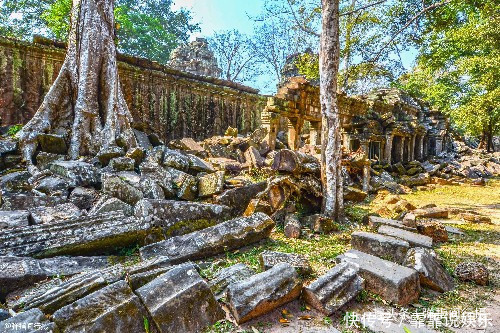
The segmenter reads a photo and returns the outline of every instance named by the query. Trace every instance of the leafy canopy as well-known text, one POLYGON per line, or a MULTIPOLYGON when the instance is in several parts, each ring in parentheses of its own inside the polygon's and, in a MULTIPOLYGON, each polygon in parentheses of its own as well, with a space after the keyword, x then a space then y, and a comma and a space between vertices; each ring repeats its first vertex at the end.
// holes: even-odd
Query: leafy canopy
MULTIPOLYGON (((187 42, 190 34, 199 30, 198 24, 191 23, 192 18, 190 12, 183 8, 177 11, 171 9, 173 0, 116 0, 115 7, 115 18, 117 30, 118 46, 120 51, 127 54, 143 57, 163 63, 168 61, 171 51, 180 43, 187 42)), ((0 2, 0 34, 6 35, 18 38, 28 38, 34 34, 39 33, 60 40, 66 40, 69 29, 69 23, 72 0, 5 0, 0 2)))

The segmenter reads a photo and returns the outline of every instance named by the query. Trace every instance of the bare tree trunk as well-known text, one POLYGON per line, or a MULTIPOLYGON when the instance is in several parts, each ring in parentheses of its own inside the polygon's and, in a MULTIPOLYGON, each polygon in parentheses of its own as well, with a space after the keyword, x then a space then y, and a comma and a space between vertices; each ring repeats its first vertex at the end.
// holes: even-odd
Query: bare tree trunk
POLYGON ((339 64, 339 0, 322 0, 322 29, 320 45, 320 95, 322 114, 322 178, 324 198, 323 201, 323 214, 337 220, 343 219, 343 195, 341 165, 341 149, 340 118, 337 100, 337 79, 339 64))
POLYGON ((57 77, 37 112, 18 134, 25 159, 29 167, 33 167, 32 158, 37 146, 37 138, 42 132, 63 135, 69 144, 68 155, 74 160, 80 156, 93 155, 117 145, 118 137, 129 148, 137 144, 130 127, 131 115, 125 102, 119 83, 116 58, 116 48, 114 38, 114 0, 73 0, 73 7, 71 17, 71 27, 68 40, 68 47, 65 60, 57 77))

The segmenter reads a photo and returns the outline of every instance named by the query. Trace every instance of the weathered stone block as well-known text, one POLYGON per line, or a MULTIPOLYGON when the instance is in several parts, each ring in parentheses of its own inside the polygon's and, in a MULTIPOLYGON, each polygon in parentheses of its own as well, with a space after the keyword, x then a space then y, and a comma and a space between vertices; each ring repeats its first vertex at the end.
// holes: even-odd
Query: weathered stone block
POLYGON ((107 166, 109 163, 113 158, 117 158, 125 155, 125 151, 124 148, 116 146, 111 146, 104 149, 101 149, 96 156, 97 160, 98 159, 102 166, 107 166))
POLYGON ((189 168, 190 164, 190 160, 186 155, 174 150, 169 149, 165 148, 164 150, 164 154, 162 162, 163 167, 169 167, 182 171, 187 172, 189 168))
POLYGON ((240 263, 235 265, 225 268, 219 271, 209 283, 209 285, 216 298, 219 299, 225 296, 228 285, 232 283, 244 280, 255 274, 255 272, 248 266, 242 263, 240 263))
POLYGON ((346 263, 340 263, 332 269, 303 289, 303 297, 305 301, 313 307, 327 316, 331 316, 335 312, 339 310, 356 297, 359 292, 364 288, 364 281, 359 275, 359 266, 346 263))
POLYGON ((79 161, 57 161, 49 164, 49 170, 58 175, 64 178, 69 182, 70 186, 97 186, 100 182, 100 174, 97 168, 92 165, 91 164, 79 161))
POLYGON ((44 257, 67 254, 96 254, 114 250, 118 247, 123 247, 133 244, 143 243, 147 235, 155 234, 160 237, 159 230, 149 223, 125 216, 122 213, 80 217, 47 225, 43 224, 25 227, 13 230, 6 230, 0 231, 0 255, 31 256, 44 257))
POLYGON ((58 332, 58 329, 54 323, 49 322, 45 316, 40 310, 35 308, 18 314, 15 316, 0 322, 0 332, 5 333, 9 332, 32 333, 53 333, 58 332))
MULTIPOLYGON (((144 318, 150 319, 149 314, 142 304, 139 299, 125 281, 120 281, 105 287, 70 304, 58 310, 54 313, 52 318, 62 332, 74 333, 79 332, 144 332, 144 318)), ((156 332, 154 326, 151 326, 151 332, 156 332)))
POLYGON ((417 271, 357 250, 350 250, 337 258, 340 262, 344 261, 353 264, 358 265, 360 269, 360 275, 365 281, 365 287, 367 290, 380 295, 385 300, 396 303, 400 305, 406 305, 418 299, 420 291, 419 275, 417 271))
POLYGON ((49 224, 75 218, 82 216, 87 214, 85 212, 80 210, 77 206, 72 203, 65 203, 52 207, 41 207, 31 210, 31 220, 32 224, 49 224))
POLYGON ((94 207, 89 211, 89 215, 97 215, 104 214, 112 212, 122 212, 124 215, 129 216, 133 215, 135 209, 130 205, 124 202, 117 198, 108 198, 104 197, 96 203, 94 207))
POLYGON ((213 166, 210 162, 204 160, 196 156, 191 154, 186 155, 189 160, 189 168, 190 172, 203 172, 210 173, 215 172, 215 170, 213 166))
POLYGON ((3 204, 1 208, 6 211, 21 210, 29 210, 34 209, 40 207, 53 207, 60 204, 67 202, 65 198, 57 196, 46 196, 20 195, 3 195, 2 198, 3 204))
POLYGON ((265 251, 260 254, 259 258, 261 267, 264 271, 270 269, 279 263, 286 263, 294 267, 299 274, 304 275, 311 273, 312 269, 307 258, 305 256, 293 253, 286 253, 271 251, 265 251))
POLYGON ((0 177, 0 189, 4 192, 13 192, 11 193, 20 192, 27 192, 31 190, 33 186, 29 182, 31 175, 29 172, 23 171, 19 171, 17 172, 12 172, 0 177))
POLYGON ((165 236, 177 236, 215 225, 229 219, 229 208, 221 205, 217 205, 192 202, 164 200, 143 199, 136 204, 135 211, 135 216, 139 219, 147 223, 151 223, 162 228, 165 236))
POLYGON ((226 191, 216 198, 216 203, 227 206, 232 208, 232 213, 234 216, 241 215, 246 209, 251 200, 255 198, 258 194, 266 189, 267 183, 265 182, 260 182, 255 184, 247 185, 242 187, 231 189, 226 191))
POLYGON ((201 197, 209 197, 213 195, 218 194, 222 192, 224 188, 224 181, 225 171, 216 171, 218 172, 202 175, 204 176, 199 177, 198 186, 198 195, 201 197))
POLYGON ((98 195, 96 190, 92 188, 76 187, 71 193, 69 197, 69 201, 76 205, 79 209, 83 209, 87 210, 91 208, 94 203, 97 199, 98 195))
POLYGON ((344 191, 344 200, 349 201, 356 202, 360 202, 366 199, 367 193, 359 189, 352 187, 347 187, 344 191))
POLYGON ((41 151, 49 153, 66 155, 67 151, 67 147, 65 138, 61 135, 42 133, 37 136, 37 140, 40 145, 41 151))
POLYGON ((421 285, 440 292, 444 292, 452 290, 454 286, 453 280, 435 256, 429 250, 422 248, 414 248, 409 250, 403 264, 408 267, 415 269, 419 273, 421 285))
POLYGON ((119 199, 127 204, 134 205, 143 198, 143 193, 136 187, 132 185, 128 182, 124 180, 120 177, 116 175, 107 175, 103 180, 103 192, 111 196, 119 199))
POLYGON ((198 332, 220 320, 225 318, 225 314, 212 293, 206 282, 201 278, 193 264, 187 263, 173 268, 142 287, 136 290, 136 292, 148 310, 160 332, 184 333, 185 332, 198 332))
POLYGON ((242 217, 227 221, 208 228, 180 236, 173 237, 164 241, 140 248, 140 254, 142 258, 149 258, 160 255, 169 257, 173 263, 179 263, 189 260, 193 260, 205 258, 238 248, 256 242, 269 236, 270 233, 274 227, 274 221, 265 214, 261 213, 257 213, 247 217, 242 217))
POLYGON ((293 214, 289 214, 285 217, 284 228, 284 233, 287 238, 299 238, 301 234, 301 224, 298 218, 293 214))
POLYGON ((419 220, 417 223, 417 229, 420 234, 430 237, 436 242, 444 242, 448 241, 448 233, 445 227, 441 222, 434 220, 419 220))
POLYGON ((4 229, 20 227, 27 226, 29 223, 30 212, 25 210, 17 210, 15 211, 0 211, 0 229, 4 229))
POLYGON ((410 247, 409 243, 400 239, 379 234, 360 231, 352 233, 351 238, 351 242, 352 248, 387 260, 402 264, 410 247))
POLYGON ((7 294, 12 291, 26 286, 50 277, 62 275, 68 276, 85 271, 106 267, 108 263, 107 257, 57 257, 45 259, 36 259, 25 257, 2 256, 0 259, 0 299, 4 299, 7 294))
POLYGON ((334 220, 323 215, 319 214, 316 214, 303 217, 301 221, 303 225, 309 228, 316 233, 328 233, 337 230, 337 226, 334 221, 334 220))
POLYGON ((36 181, 35 186, 35 190, 48 195, 60 195, 67 196, 69 192, 69 183, 62 178, 55 176, 48 176, 36 181))
POLYGON ((116 171, 133 171, 135 166, 135 160, 129 157, 116 157, 112 159, 111 159, 109 163, 110 167, 116 171))
POLYGON ((385 225, 381 225, 378 230, 379 233, 398 238, 406 241, 412 246, 417 247, 432 248, 433 243, 433 239, 427 236, 422 235, 409 231, 385 225))
POLYGON ((247 279, 239 282, 233 283, 228 286, 227 296, 230 309, 238 323, 242 323, 271 311, 276 308, 297 298, 300 294, 302 288, 302 284, 295 270, 291 265, 285 263, 281 263, 276 265, 272 268, 262 273, 254 275, 247 279))
POLYGON ((193 200, 197 197, 198 189, 198 183, 196 177, 176 169, 171 168, 167 168, 167 172, 170 174, 170 178, 177 197, 184 200, 193 200))
POLYGON ((372 228, 377 230, 380 226, 385 225, 410 231, 416 231, 416 228, 413 228, 403 224, 401 221, 384 218, 376 216, 368 216, 368 225, 372 228))
POLYGON ((418 209, 414 210, 412 213, 418 218, 448 218, 449 213, 449 209, 434 207, 430 207, 432 208, 418 209))

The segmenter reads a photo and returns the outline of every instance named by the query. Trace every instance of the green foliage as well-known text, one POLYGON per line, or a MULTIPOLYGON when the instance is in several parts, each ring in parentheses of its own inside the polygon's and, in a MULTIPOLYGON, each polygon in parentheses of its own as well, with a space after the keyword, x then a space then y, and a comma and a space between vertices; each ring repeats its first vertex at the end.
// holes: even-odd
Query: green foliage
POLYGON ((145 317, 143 317, 143 321, 144 327, 146 333, 150 333, 150 327, 149 320, 145 317))
POLYGON ((309 53, 303 53, 297 57, 296 64, 295 64, 298 70, 299 74, 305 76, 309 80, 319 80, 319 59, 318 55, 309 53))
MULTIPOLYGON (((198 24, 191 23, 191 13, 184 8, 177 11, 171 11, 173 0, 147 0, 143 1, 123 0, 116 0, 115 5, 115 17, 119 50, 124 53, 135 56, 143 57, 163 63, 168 61, 171 51, 180 43, 187 42, 190 34, 199 30, 198 24)), ((59 40, 66 40, 68 33, 72 0, 43 0, 39 1, 27 0, 22 1, 6 0, 0 3, 0 34, 6 35, 18 38, 27 38, 37 32, 59 40)))
POLYGON ((230 322, 226 320, 220 320, 210 327, 209 327, 203 332, 208 333, 228 333, 233 332, 234 329, 234 325, 230 322))
POLYGON ((500 60, 500 25, 499 6, 494 1, 488 0, 480 1, 452 1, 449 5, 434 13, 427 23, 420 41, 420 53, 417 66, 413 71, 399 80, 399 86, 407 90, 413 94, 430 102, 432 106, 449 114, 456 125, 462 129, 468 134, 475 135, 483 134, 492 135, 500 133, 500 87, 498 83, 500 79, 500 70, 498 64, 500 60))
POLYGON ((22 128, 24 126, 21 124, 17 124, 10 127, 7 132, 7 135, 12 136, 16 135, 22 128))

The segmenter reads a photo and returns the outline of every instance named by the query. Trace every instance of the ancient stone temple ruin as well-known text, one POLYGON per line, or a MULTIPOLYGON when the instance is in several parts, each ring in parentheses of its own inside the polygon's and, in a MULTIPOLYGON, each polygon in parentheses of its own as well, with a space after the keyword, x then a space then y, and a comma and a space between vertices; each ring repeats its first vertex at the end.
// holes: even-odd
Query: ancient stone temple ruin
MULTIPOLYGON (((430 109, 428 104, 423 101, 413 98, 400 90, 392 89, 383 89, 366 96, 353 96, 339 95, 339 105, 341 117, 343 144, 344 149, 348 151, 356 151, 360 149, 366 154, 367 159, 386 164, 405 163, 415 160, 422 160, 430 156, 438 155, 445 149, 447 141, 449 122, 441 113, 430 109)), ((279 130, 287 130, 288 145, 292 149, 298 149, 301 143, 301 134, 304 127, 309 127, 309 145, 320 145, 321 111, 319 95, 319 87, 313 85, 302 77, 293 77, 279 87, 277 95, 269 98, 261 117, 263 126, 268 128, 268 143, 274 148, 279 130)))
POLYGON ((194 74, 215 77, 220 77, 221 70, 218 66, 215 56, 208 46, 207 40, 203 38, 196 38, 196 40, 188 44, 180 45, 173 52, 172 50, 171 58, 168 64, 172 68, 194 74))

